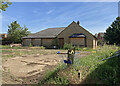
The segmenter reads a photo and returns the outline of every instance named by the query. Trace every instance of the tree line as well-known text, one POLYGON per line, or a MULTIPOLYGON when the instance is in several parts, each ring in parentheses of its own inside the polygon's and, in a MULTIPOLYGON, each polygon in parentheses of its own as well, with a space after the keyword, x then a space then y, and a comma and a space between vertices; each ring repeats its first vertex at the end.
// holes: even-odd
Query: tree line
POLYGON ((107 44, 113 44, 120 45, 120 17, 117 17, 115 21, 114 19, 114 21, 106 30, 105 35, 104 33, 104 38, 107 44))

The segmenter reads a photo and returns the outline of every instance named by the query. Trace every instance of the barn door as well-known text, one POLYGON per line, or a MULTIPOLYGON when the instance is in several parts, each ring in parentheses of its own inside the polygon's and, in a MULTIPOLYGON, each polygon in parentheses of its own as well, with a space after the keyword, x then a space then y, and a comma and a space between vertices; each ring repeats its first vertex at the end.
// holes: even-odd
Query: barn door
POLYGON ((59 44, 60 48, 63 48, 64 44, 64 38, 59 38, 59 44))

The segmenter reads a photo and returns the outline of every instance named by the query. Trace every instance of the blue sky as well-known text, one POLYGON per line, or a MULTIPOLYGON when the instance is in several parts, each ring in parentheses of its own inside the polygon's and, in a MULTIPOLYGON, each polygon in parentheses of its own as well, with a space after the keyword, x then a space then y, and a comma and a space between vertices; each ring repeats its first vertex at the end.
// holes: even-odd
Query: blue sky
POLYGON ((78 20, 80 21, 80 25, 93 34, 100 32, 104 32, 109 25, 113 22, 118 15, 118 3, 116 2, 13 2, 12 5, 7 8, 5 12, 2 12, 2 33, 7 33, 8 29, 8 25, 10 25, 10 23, 16 20, 17 20, 19 24, 23 27, 25 25, 29 28, 29 32, 30 31, 33 33, 43 30, 47 28, 58 27, 67 27, 73 21, 77 22, 78 20))

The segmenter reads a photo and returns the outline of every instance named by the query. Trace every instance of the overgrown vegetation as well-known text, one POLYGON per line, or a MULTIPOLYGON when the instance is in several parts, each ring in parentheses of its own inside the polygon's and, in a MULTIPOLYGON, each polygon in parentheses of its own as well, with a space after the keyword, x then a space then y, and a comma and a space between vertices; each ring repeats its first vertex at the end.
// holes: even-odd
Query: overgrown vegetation
POLYGON ((30 42, 29 47, 32 47, 32 44, 30 42))
POLYGON ((17 46, 12 47, 8 45, 4 45, 0 47, 3 49, 23 49, 25 47, 17 46))
POLYGON ((52 71, 48 71, 42 81, 40 81, 39 85, 46 84, 60 84, 64 85, 69 84, 69 82, 64 76, 60 76, 58 73, 59 71, 64 69, 66 66, 67 65, 61 64, 63 65, 59 65, 56 67, 57 68, 52 71))
MULTIPOLYGON (((119 64, 120 58, 118 57, 112 58, 108 60, 102 61, 101 60, 105 58, 107 58, 113 55, 115 55, 115 53, 118 49, 118 47, 114 46, 108 46, 106 45, 100 48, 96 49, 96 53, 94 53, 91 55, 84 58, 82 58, 75 63, 74 66, 76 68, 79 70, 80 70, 80 67, 88 68, 89 72, 88 70, 88 74, 86 74, 82 77, 87 76, 84 80, 83 83, 87 84, 93 82, 91 83, 98 84, 100 83, 105 84, 118 84, 120 80, 119 77, 120 77, 120 73, 117 71, 120 70, 120 68, 119 64)), ((85 69, 84 72, 86 71, 85 69)))
POLYGON ((45 49, 45 47, 43 46, 38 47, 41 49, 45 49))
POLYGON ((67 50, 73 48, 72 44, 65 43, 63 49, 67 50))
MULTIPOLYGON (((114 45, 115 46, 108 45, 110 46, 106 45, 102 46, 104 47, 99 47, 95 50, 94 51, 92 54, 83 58, 75 59, 74 65, 71 66, 64 69, 60 68, 58 69, 62 71, 57 71, 55 70, 51 72, 48 73, 47 78, 48 79, 43 81, 45 82, 41 84, 45 84, 49 82, 49 83, 56 84, 56 80, 58 77, 59 80, 58 76, 59 74, 60 79, 63 79, 63 80, 60 81, 64 81, 64 76, 68 82, 67 84, 91 84, 89 83, 94 84, 105 84, 110 85, 115 84, 113 85, 118 84, 120 84, 120 63, 119 65, 120 60, 120 56, 118 57, 116 57, 102 61, 102 59, 108 58, 108 57, 116 55, 116 53, 115 52, 120 48, 114 45), (80 79, 78 79, 78 73, 79 71, 81 75, 80 74, 80 79), (48 74, 50 73, 50 75, 48 74), (57 78, 55 78, 56 76, 57 78)), ((62 83, 64 82, 62 82, 60 82, 62 83)))
POLYGON ((75 50, 82 51, 92 51, 94 49, 86 47, 74 46, 71 44, 69 44, 65 43, 63 49, 67 50, 70 49, 75 48, 75 50))

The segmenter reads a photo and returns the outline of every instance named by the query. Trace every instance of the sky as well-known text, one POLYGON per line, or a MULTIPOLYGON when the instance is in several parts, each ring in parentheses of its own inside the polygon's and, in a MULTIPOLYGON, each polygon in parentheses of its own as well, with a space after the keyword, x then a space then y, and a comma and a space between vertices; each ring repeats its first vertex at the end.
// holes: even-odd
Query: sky
POLYGON ((114 20, 115 20, 118 15, 118 2, 14 2, 5 10, 7 11, 2 12, 2 33, 7 33, 8 29, 9 29, 8 26, 12 22, 16 20, 21 26, 22 28, 25 24, 31 32, 32 33, 34 33, 48 28, 61 27, 66 27, 74 21, 76 22, 79 21, 80 23, 80 25, 93 34, 101 32, 105 32, 105 31, 109 25, 110 26, 114 20))

